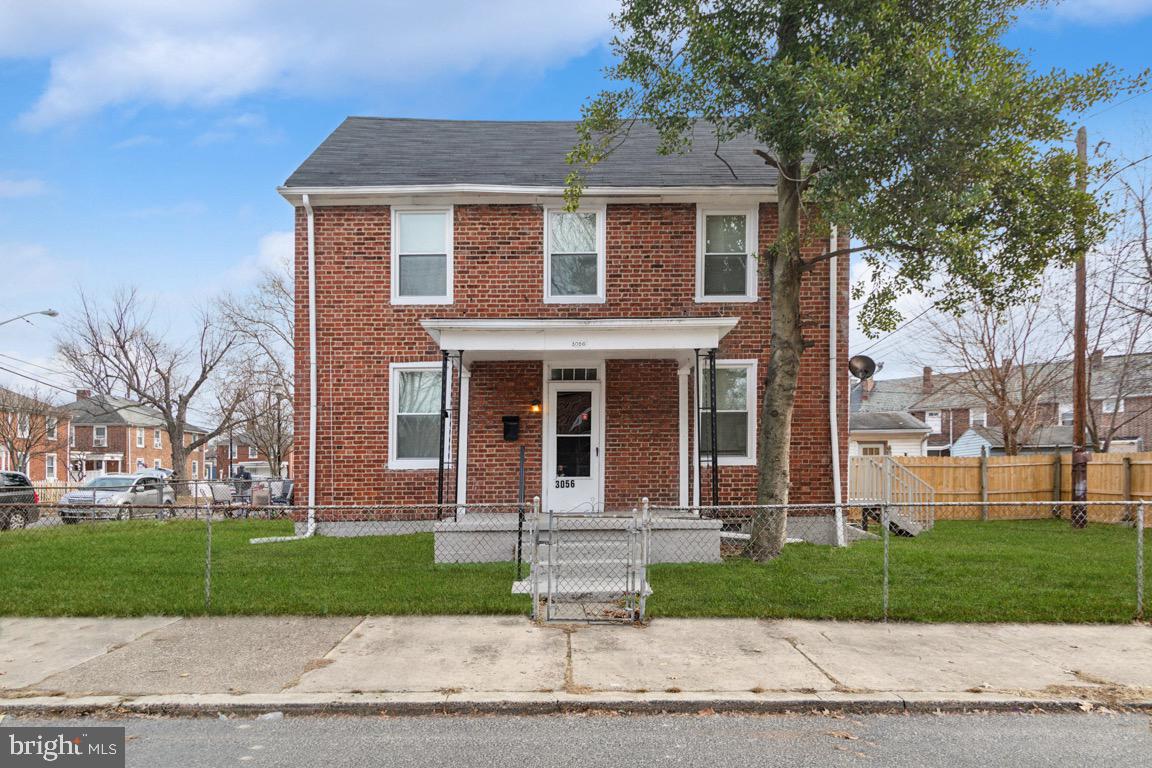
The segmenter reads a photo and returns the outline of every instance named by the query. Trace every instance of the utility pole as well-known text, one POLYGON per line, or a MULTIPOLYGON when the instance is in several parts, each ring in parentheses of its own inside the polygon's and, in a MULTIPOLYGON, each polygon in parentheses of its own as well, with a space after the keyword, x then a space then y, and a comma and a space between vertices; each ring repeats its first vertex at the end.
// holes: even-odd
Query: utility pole
MULTIPOLYGON (((1086 240, 1082 222, 1076 257, 1075 276, 1074 356, 1073 367, 1074 388, 1073 395, 1073 450, 1071 468, 1073 505, 1070 517, 1073 528, 1084 528, 1087 523, 1087 468, 1089 453, 1086 444, 1087 384, 1086 272, 1086 240)), ((1087 192, 1087 130, 1082 125, 1076 135, 1077 160, 1076 185, 1080 192, 1087 192)))

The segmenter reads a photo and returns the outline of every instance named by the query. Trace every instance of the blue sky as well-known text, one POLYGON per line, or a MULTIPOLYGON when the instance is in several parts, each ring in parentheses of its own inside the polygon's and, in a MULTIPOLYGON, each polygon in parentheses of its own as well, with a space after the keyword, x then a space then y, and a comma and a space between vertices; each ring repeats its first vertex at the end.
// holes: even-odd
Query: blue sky
MULTIPOLYGON (((188 314, 224 288, 248 286, 262 263, 272 263, 290 249, 291 210, 274 189, 346 114, 485 119, 571 119, 601 84, 613 0, 472 2, 457 0, 426 0, 422 3, 282 0, 203 0, 191 5, 134 0, 0 0, 0 274, 6 278, 0 297, 0 319, 50 305, 68 313, 79 285, 98 295, 134 283, 151 296, 174 334, 186 329, 188 314)), ((1079 69, 1104 60, 1133 71, 1149 64, 1147 40, 1152 39, 1152 0, 1086 0, 1029 15, 1008 37, 1012 44, 1032 50, 1036 67, 1079 69)), ((1 365, 65 384, 52 360, 54 320, 39 317, 34 325, 10 324, 0 328, 1 365)), ((1141 96, 1088 120, 1091 138, 1131 155, 1151 148, 1152 96, 1141 96)), ((898 366, 901 346, 895 339, 876 348, 898 366)), ((0 370, 0 384, 15 378, 0 370)))

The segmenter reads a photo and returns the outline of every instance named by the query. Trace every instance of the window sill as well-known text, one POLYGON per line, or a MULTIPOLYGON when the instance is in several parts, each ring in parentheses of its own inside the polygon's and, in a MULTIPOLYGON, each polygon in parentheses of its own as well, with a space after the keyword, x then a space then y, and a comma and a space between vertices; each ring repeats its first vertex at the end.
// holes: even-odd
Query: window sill
MULTIPOLYGON (((437 470, 440 464, 435 460, 411 460, 397 459, 388 461, 387 469, 392 471, 431 470, 437 470)), ((445 466, 448 467, 448 462, 445 462, 445 466)))
POLYGON ((607 302, 604 296, 570 296, 552 297, 546 295, 542 301, 546 304, 602 304, 607 302))
MULTIPOLYGON (((755 457, 725 457, 721 456, 718 460, 718 466, 722 467, 727 466, 754 466, 757 464, 755 457)), ((701 455, 700 462, 702 466, 711 466, 711 458, 705 455, 701 455)))
POLYGON ((759 301, 759 297, 746 295, 744 296, 711 296, 697 295, 695 299, 696 303, 755 303, 759 301))
POLYGON ((445 297, 405 297, 395 296, 391 298, 391 305, 419 306, 422 305, 449 305, 453 304, 453 299, 451 296, 445 297))

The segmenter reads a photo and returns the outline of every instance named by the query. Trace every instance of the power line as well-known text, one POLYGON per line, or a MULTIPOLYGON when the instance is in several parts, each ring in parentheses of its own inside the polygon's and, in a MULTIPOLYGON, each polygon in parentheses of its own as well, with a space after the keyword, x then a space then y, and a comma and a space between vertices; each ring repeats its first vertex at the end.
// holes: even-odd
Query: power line
POLYGON ((1148 89, 1138 92, 1118 102, 1112 104, 1088 115, 1082 118, 1082 119, 1086 121, 1117 107, 1127 103, 1141 96, 1152 93, 1152 89, 1148 89))
POLYGON ((0 356, 21 365, 39 369, 51 373, 62 376, 69 376, 72 374, 60 370, 51 368, 26 360, 4 353, 0 352, 0 356))
POLYGON ((863 354, 873 349, 910 325, 926 315, 935 308, 935 305, 931 305, 915 316, 904 322, 892 331, 876 340, 871 344, 856 354, 863 354))

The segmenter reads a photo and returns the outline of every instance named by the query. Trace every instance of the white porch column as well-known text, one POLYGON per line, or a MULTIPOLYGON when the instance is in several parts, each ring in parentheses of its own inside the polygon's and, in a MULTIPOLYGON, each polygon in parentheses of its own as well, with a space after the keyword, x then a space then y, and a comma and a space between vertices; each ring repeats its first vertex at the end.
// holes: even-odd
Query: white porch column
MULTIPOLYGON (((469 407, 470 371, 468 367, 464 366, 461 372, 458 398, 459 408, 457 432, 459 466, 456 467, 456 497, 460 506, 466 503, 467 474, 469 407)), ((466 510, 458 510, 458 516, 462 517, 466 514, 466 510)))
POLYGON ((688 391, 690 367, 685 366, 678 369, 679 444, 679 506, 683 507, 688 506, 689 492, 689 408, 688 391))

